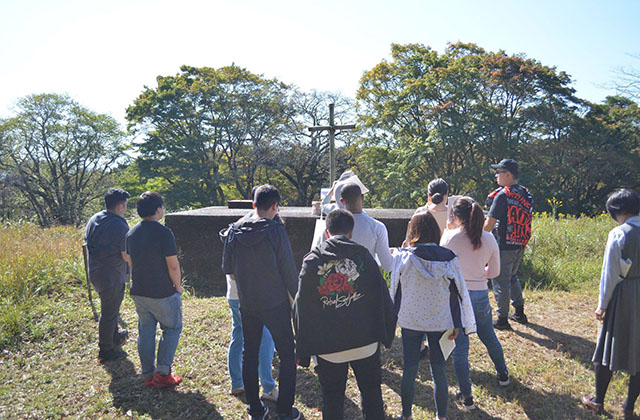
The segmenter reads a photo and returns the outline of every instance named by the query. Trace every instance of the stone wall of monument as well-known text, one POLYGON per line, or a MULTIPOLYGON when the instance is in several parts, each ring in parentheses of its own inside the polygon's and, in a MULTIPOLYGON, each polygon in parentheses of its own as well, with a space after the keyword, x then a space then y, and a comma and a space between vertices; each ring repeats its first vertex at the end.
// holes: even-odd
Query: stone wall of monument
MULTIPOLYGON (((168 214, 165 217, 165 223, 175 235, 184 278, 188 284, 194 287, 197 293, 207 295, 224 295, 226 288, 226 281, 221 269, 222 251, 223 245, 219 238, 219 232, 246 214, 250 210, 240 209, 230 209, 226 207, 208 207, 201 209, 168 214)), ((310 249, 317 217, 311 214, 311 208, 281 207, 280 214, 284 221, 297 265, 299 270, 304 256, 310 249)), ((366 213, 382 222, 388 227, 390 246, 400 246, 405 236, 407 224, 414 210, 402 209, 366 209, 366 213)))

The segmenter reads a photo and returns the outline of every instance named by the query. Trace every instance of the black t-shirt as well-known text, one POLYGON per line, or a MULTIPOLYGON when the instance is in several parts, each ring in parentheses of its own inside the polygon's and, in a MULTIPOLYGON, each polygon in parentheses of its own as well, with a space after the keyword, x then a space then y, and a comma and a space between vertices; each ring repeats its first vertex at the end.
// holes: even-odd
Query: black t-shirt
POLYGON ((513 185, 497 190, 489 196, 488 200, 492 200, 488 214, 488 216, 496 219, 498 223, 497 230, 498 241, 500 250, 513 250, 522 249, 526 244, 531 234, 532 199, 528 190, 518 184, 513 185), (509 218, 508 211, 509 206, 513 214, 509 218))
POLYGON ((177 250, 174 236, 171 230, 157 222, 143 221, 133 227, 126 236, 126 252, 131 256, 132 264, 132 284, 130 294, 153 298, 167 298, 176 292, 170 277, 165 257, 177 255, 177 250))

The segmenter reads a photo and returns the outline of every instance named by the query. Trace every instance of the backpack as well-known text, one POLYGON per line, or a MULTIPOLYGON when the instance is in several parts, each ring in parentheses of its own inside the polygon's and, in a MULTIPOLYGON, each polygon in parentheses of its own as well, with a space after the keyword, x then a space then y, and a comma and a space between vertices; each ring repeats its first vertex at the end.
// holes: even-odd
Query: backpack
POLYGON ((533 200, 529 191, 526 187, 519 185, 519 188, 511 188, 514 186, 507 186, 498 188, 490 193, 486 201, 489 208, 498 194, 503 191, 507 198, 507 207, 506 211, 507 217, 507 221, 506 234, 504 239, 506 245, 516 245, 522 248, 526 247, 531 237, 531 226, 533 205, 533 200))

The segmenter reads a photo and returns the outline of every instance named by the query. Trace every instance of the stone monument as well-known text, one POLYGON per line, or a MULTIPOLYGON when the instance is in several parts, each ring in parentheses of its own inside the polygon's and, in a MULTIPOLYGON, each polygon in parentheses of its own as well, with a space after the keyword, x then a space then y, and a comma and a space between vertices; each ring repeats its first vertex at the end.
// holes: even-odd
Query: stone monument
MULTIPOLYGON (((249 209, 220 207, 207 207, 200 209, 173 213, 165 215, 165 223, 174 233, 184 277, 188 285, 193 286, 197 293, 224 295, 226 288, 226 282, 221 267, 223 245, 219 238, 219 232, 247 213, 249 209)), ((281 207, 279 213, 285 224, 298 269, 304 257, 310 250, 314 232, 315 222, 318 217, 313 215, 311 207, 281 207)), ((390 247, 399 247, 404 239, 408 223, 415 210, 412 209, 365 209, 366 213, 385 224, 389 233, 390 247)))

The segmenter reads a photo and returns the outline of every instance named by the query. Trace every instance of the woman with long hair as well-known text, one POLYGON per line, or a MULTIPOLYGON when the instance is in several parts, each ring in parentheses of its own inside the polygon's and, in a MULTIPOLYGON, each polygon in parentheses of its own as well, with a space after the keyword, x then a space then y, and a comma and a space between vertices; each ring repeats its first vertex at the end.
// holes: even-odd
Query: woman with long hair
POLYGON ((439 342, 442 336, 450 330, 447 339, 455 340, 459 328, 464 328, 468 334, 476 329, 472 308, 457 257, 453 252, 438 245, 440 238, 440 228, 431 213, 422 213, 413 216, 409 224, 408 247, 401 249, 394 257, 390 292, 398 314, 398 324, 401 328, 403 348, 403 371, 401 388, 402 412, 400 419, 411 419, 412 407, 415 394, 415 384, 420 358, 420 346, 426 333, 430 348, 430 369, 434 384, 434 396, 438 420, 446 419, 447 411, 448 388, 444 357, 439 342))
MULTIPOLYGON (((459 257, 462 271, 469 294, 476 322, 478 336, 487 350, 497 372, 497 379, 500 386, 507 386, 510 381, 505 361, 502 347, 495 334, 492 321, 492 311, 489 301, 487 279, 495 277, 499 274, 500 266, 499 247, 493 235, 483 230, 485 218, 481 207, 469 197, 463 197, 456 200, 452 210, 455 229, 446 231, 441 240, 440 245, 451 250, 459 257)), ((469 369, 468 355, 469 349, 469 337, 464 334, 458 334, 453 352, 453 358, 454 368, 460 389, 458 397, 462 401, 464 409, 471 410, 475 408, 472 396, 469 369)))
POLYGON ((593 358, 595 365, 595 397, 583 396, 581 401, 589 409, 601 414, 607 389, 614 371, 625 371, 630 375, 627 398, 622 407, 624 419, 634 419, 634 406, 640 392, 640 309, 640 197, 637 192, 629 189, 623 189, 613 193, 607 200, 606 207, 609 214, 619 225, 610 231, 606 245, 600 283, 599 303, 595 313, 596 318, 603 323, 593 358))

